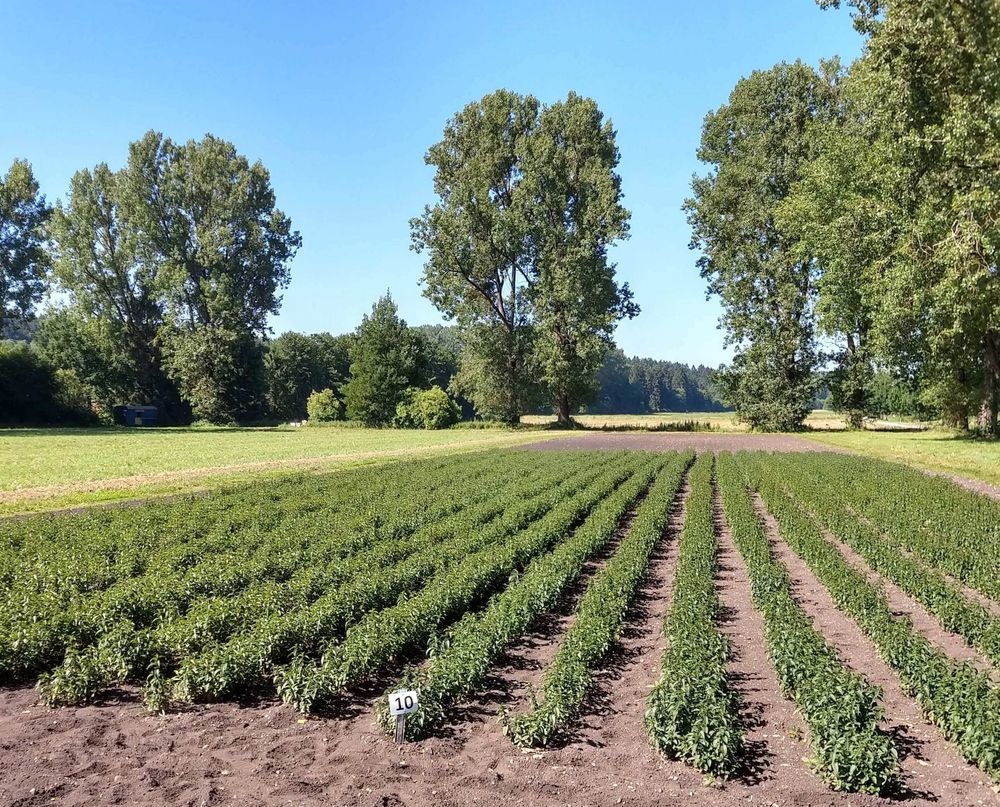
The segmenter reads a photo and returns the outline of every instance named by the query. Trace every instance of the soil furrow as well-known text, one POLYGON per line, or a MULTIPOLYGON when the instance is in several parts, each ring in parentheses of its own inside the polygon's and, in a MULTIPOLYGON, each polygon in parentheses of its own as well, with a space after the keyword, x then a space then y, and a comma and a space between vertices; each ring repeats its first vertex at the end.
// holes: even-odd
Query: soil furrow
POLYGON ((785 565, 792 583, 794 596, 845 663, 884 689, 885 727, 892 734, 899 753, 904 792, 899 795, 910 804, 936 804, 957 805, 996 804, 996 797, 985 774, 962 758, 958 752, 941 734, 937 728, 925 720, 916 701, 904 692, 897 675, 882 659, 874 645, 853 620, 838 609, 832 597, 808 567, 779 536, 778 526, 759 497, 755 495, 755 507, 764 520, 774 557, 785 565))
POLYGON ((850 565, 865 576, 868 581, 883 591, 889 603, 890 608, 895 615, 909 618, 915 630, 921 634, 951 657, 972 663, 978 669, 987 673, 996 680, 1000 677, 990 660, 961 636, 945 629, 933 614, 896 584, 872 568, 858 552, 824 528, 823 534, 827 541, 837 548, 850 565))
POLYGON ((753 604, 749 576, 745 563, 736 546, 722 510, 721 498, 716 488, 713 495, 716 529, 719 540, 717 587, 721 607, 720 630, 730 643, 730 679, 740 696, 746 743, 745 767, 737 780, 749 784, 765 784, 775 792, 779 804, 785 799, 794 804, 877 804, 881 800, 849 794, 834 794, 802 761, 809 756, 808 728, 792 702, 782 695, 778 679, 766 650, 763 619, 753 604))
MULTIPOLYGON (((624 630, 616 646, 611 649, 605 662, 595 673, 590 709, 581 716, 577 729, 577 739, 595 747, 615 748, 623 742, 631 746, 637 743, 648 744, 642 719, 645 711, 645 700, 660 674, 660 662, 666 646, 663 623, 670 605, 680 537, 686 515, 686 505, 690 490, 686 471, 663 536, 654 549, 645 575, 626 614, 624 630)), ((624 767, 632 763, 627 757, 617 759, 624 767)))

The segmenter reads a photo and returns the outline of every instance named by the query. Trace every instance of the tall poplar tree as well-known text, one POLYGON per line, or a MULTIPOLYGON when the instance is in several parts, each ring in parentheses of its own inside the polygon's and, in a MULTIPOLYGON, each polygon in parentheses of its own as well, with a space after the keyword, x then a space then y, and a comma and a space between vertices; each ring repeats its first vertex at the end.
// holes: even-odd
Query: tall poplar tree
POLYGON ((754 73, 738 82, 727 103, 705 118, 698 158, 710 166, 709 173, 692 180, 693 196, 684 204, 693 232, 691 247, 702 251, 697 263, 711 293, 719 296, 725 310, 722 319, 727 344, 734 346, 734 360, 719 376, 727 399, 753 429, 788 430, 800 428, 813 403, 819 359, 815 335, 815 260, 803 252, 796 238, 783 231, 776 219, 778 208, 818 151, 814 124, 834 116, 837 110, 836 63, 827 65, 821 73, 798 61, 754 73))
POLYGON ((455 382, 481 412, 513 424, 536 399, 539 383, 546 388, 562 423, 594 390, 594 380, 617 320, 637 312, 627 286, 619 286, 606 251, 611 244, 627 235, 628 212, 622 206, 615 133, 594 102, 571 93, 565 101, 544 108, 535 98, 499 90, 467 106, 447 123, 442 140, 430 148, 425 161, 436 168, 434 187, 439 201, 411 222, 413 249, 427 254, 423 275, 424 294, 450 318, 456 320, 463 333, 462 367, 455 382))

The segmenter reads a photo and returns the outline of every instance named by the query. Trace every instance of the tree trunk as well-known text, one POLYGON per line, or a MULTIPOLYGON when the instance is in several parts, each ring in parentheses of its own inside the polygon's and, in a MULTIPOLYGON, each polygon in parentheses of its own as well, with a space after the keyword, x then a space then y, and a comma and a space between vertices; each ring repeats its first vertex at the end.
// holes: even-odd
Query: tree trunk
POLYGON ((559 393, 556 400, 557 406, 557 423, 561 426, 570 426, 570 404, 568 394, 559 393))
POLYGON ((982 393, 978 421, 979 430, 984 434, 992 436, 997 435, 998 415, 998 393, 1000 393, 1000 332, 988 331, 984 337, 984 359, 982 393))

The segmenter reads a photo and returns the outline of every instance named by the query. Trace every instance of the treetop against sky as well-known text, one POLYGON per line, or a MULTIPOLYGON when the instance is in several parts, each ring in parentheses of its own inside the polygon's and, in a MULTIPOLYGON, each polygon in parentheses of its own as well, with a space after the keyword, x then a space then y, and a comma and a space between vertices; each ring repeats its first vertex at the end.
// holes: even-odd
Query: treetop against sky
POLYGON ((520 2, 486 5, 451 2, 306 4, 293 9, 264 4, 175 2, 164 6, 110 3, 94 9, 63 1, 43 16, 29 4, 8 4, 2 11, 10 69, 0 76, 0 97, 7 112, 0 124, 0 164, 27 158, 49 202, 66 198, 72 173, 104 161, 114 170, 126 162, 128 145, 152 128, 179 142, 212 132, 268 167, 280 207, 290 215, 303 238, 274 330, 349 331, 388 286, 408 322, 438 322, 441 317, 418 289, 422 258, 410 251, 409 220, 433 201, 432 174, 423 155, 440 138, 445 122, 467 103, 502 86, 553 103, 572 90, 595 99, 617 130, 624 203, 631 212, 631 238, 612 249, 621 280, 630 284, 644 313, 619 327, 616 339, 626 352, 715 365, 727 358, 716 323, 720 310, 716 301, 706 302, 681 205, 693 173, 705 171, 695 157, 704 114, 724 103, 737 77, 782 61, 854 58, 862 45, 845 11, 824 13, 812 0, 719 1, 696 4, 641 2, 620 5, 520 2))

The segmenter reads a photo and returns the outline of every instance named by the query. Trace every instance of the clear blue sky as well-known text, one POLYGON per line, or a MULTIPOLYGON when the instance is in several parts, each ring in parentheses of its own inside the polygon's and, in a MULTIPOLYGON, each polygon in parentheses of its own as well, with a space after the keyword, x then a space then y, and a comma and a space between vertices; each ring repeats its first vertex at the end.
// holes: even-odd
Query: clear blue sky
POLYGON ((617 342, 630 354, 715 365, 725 358, 715 302, 706 302, 681 206, 697 164, 695 153, 704 113, 722 103, 739 77, 786 59, 855 58, 861 46, 845 12, 822 12, 812 0, 726 0, 639 2, 326 2, 302 3, 208 2, 0 2, 5 68, 0 73, 0 166, 17 157, 29 159, 50 202, 65 195, 73 171, 103 161, 117 169, 125 159, 128 143, 152 128, 181 141, 212 131, 269 168, 278 199, 304 237, 274 330, 347 332, 385 289, 390 289, 411 325, 442 320, 419 292, 420 257, 409 251, 408 220, 432 200, 431 171, 423 163, 424 150, 439 137, 445 120, 466 103, 500 87, 554 101, 571 90, 594 97, 618 130, 625 203, 632 212, 632 238, 614 251, 621 278, 630 283, 643 310, 638 319, 620 325, 617 342))

